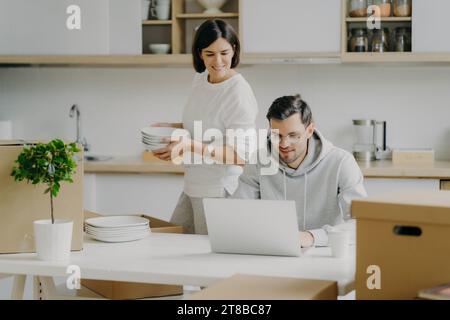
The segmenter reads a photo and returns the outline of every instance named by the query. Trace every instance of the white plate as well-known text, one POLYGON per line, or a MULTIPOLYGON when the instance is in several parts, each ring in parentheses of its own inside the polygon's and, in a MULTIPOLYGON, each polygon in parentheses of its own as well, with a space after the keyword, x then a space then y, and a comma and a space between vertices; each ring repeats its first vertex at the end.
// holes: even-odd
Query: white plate
POLYGON ((162 149, 168 147, 165 145, 152 145, 144 144, 145 148, 153 150, 162 149))
POLYGON ((161 149, 162 149, 166 146, 161 147, 161 146, 154 147, 156 146, 151 146, 145 145, 145 149, 148 150, 153 151, 161 149))
POLYGON ((143 143, 147 145, 154 146, 166 146, 169 144, 167 143, 161 143, 149 142, 142 140, 143 143))
POLYGON ((147 230, 148 231, 131 232, 127 232, 109 233, 97 232, 89 230, 86 230, 86 233, 101 237, 113 237, 138 236, 143 234, 152 233, 147 230))
POLYGON ((135 232, 129 233, 124 233, 110 234, 98 233, 91 231, 87 230, 86 233, 90 235, 106 238, 128 237, 140 237, 144 235, 146 235, 152 232, 146 231, 135 232))
POLYGON ((116 237, 112 238, 110 237, 106 237, 90 235, 89 236, 96 240, 104 242, 109 242, 113 243, 118 242, 127 242, 139 240, 143 239, 149 236, 150 234, 149 232, 148 234, 139 236, 140 237, 132 236, 116 237))
POLYGON ((141 140, 144 142, 153 143, 169 143, 169 141, 164 141, 161 139, 151 139, 143 137, 142 138, 141 140))
POLYGON ((147 136, 156 137, 170 137, 171 135, 177 128, 165 127, 145 127, 141 129, 142 134, 146 134, 147 136))
POLYGON ((107 217, 100 217, 92 218, 85 220, 86 224, 99 228, 118 228, 138 226, 149 226, 149 220, 145 218, 141 217, 133 216, 109 216, 107 217))
POLYGON ((113 232, 120 231, 140 231, 144 230, 149 229, 149 224, 145 225, 132 226, 118 227, 99 227, 93 226, 87 223, 85 223, 85 227, 91 229, 91 230, 100 231, 110 232, 115 231, 113 232))
POLYGON ((147 232, 150 228, 147 226, 137 228, 133 227, 133 229, 129 228, 97 228, 86 225, 85 228, 86 232, 101 234, 107 235, 109 234, 113 235, 118 234, 129 234, 143 232, 147 232))
POLYGON ((162 139, 168 137, 172 136, 171 135, 167 136, 158 136, 147 134, 143 132, 141 132, 141 136, 146 138, 153 139, 162 139))
MULTIPOLYGON (((160 140, 168 137, 165 136, 156 136, 148 135, 144 133, 143 132, 141 136, 144 138, 154 140, 160 140)), ((169 137, 171 136, 167 136, 169 137)))

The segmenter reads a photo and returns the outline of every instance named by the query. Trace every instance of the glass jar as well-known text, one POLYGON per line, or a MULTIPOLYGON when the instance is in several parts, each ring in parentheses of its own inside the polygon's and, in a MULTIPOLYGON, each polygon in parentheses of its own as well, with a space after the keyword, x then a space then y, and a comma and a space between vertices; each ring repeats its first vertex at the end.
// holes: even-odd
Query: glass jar
POLYGON ((410 28, 400 27, 395 29, 395 51, 398 52, 410 52, 411 50, 411 32, 410 28))
POLYGON ((380 17, 387 17, 391 16, 391 0, 373 0, 373 5, 375 5, 379 7, 380 11, 380 17))
POLYGON ((349 16, 352 17, 366 17, 367 15, 367 0, 350 0, 349 3, 349 16))
POLYGON ((374 29, 373 32, 373 36, 371 44, 371 51, 374 52, 385 52, 389 51, 389 30, 386 28, 382 29, 374 29))
POLYGON ((368 43, 367 32, 365 29, 359 28, 355 28, 351 30, 351 34, 352 34, 349 41, 349 51, 352 52, 367 52, 368 50, 368 43))
POLYGON ((394 16, 399 17, 410 17, 412 13, 412 5, 411 0, 393 0, 394 14, 394 16))

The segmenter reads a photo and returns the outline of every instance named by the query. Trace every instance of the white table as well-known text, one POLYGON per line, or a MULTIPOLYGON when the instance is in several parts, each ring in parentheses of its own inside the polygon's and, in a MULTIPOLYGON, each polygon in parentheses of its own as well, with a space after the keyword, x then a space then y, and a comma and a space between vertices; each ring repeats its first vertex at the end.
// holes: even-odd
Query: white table
POLYGON ((339 295, 344 295, 353 290, 355 273, 355 247, 350 245, 348 258, 339 259, 331 257, 331 251, 329 247, 317 248, 312 248, 299 257, 285 257, 227 254, 220 254, 212 253, 207 236, 195 235, 154 233, 147 238, 139 241, 123 243, 106 243, 95 241, 86 236, 83 251, 77 252, 72 252, 70 261, 63 263, 48 262, 38 260, 35 254, 16 254, 0 255, 0 274, 23 275, 16 278, 14 297, 20 297, 25 275, 39 276, 45 279, 49 277, 67 276, 66 271, 68 265, 76 265, 80 267, 82 278, 89 279, 184 285, 208 286, 217 281, 231 276, 236 273, 245 274, 317 279, 338 281, 339 295))

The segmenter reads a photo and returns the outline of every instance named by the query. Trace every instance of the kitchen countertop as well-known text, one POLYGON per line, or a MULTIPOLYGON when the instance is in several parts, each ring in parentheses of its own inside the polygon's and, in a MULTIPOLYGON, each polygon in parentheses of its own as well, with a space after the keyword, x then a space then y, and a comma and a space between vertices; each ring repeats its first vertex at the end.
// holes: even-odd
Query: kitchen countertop
MULTIPOLYGON (((380 178, 419 178, 442 179, 450 179, 450 161, 437 161, 432 164, 426 165, 395 165, 389 160, 380 160, 382 161, 362 162, 358 163, 365 177, 380 178)), ((184 174, 183 166, 174 165, 170 162, 166 162, 155 158, 145 161, 140 157, 124 157, 120 156, 106 161, 86 161, 84 167, 85 173, 159 173, 184 174)))
POLYGON ((384 178, 382 177, 391 178, 418 178, 441 179, 450 179, 450 161, 436 161, 432 164, 410 165, 394 165, 391 160, 378 160, 380 161, 364 162, 358 162, 359 165, 365 177, 384 178))
POLYGON ((114 157, 110 160, 102 161, 85 161, 84 166, 84 172, 87 173, 160 173, 183 174, 185 169, 180 165, 175 165, 170 162, 163 161, 156 158, 152 159, 152 161, 145 161, 140 157, 137 156, 133 157, 114 157))

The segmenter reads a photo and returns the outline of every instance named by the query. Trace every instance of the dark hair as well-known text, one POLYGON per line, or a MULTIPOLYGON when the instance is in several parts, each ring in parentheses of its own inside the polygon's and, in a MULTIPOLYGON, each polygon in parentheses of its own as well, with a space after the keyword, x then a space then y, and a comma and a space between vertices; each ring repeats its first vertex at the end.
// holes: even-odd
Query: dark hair
POLYGON ((302 100, 300 94, 290 96, 285 96, 278 98, 274 101, 270 107, 266 116, 269 121, 272 119, 282 120, 286 119, 292 115, 298 113, 300 116, 300 118, 305 127, 309 126, 313 121, 312 112, 309 106, 306 102, 302 100))
POLYGON ((199 73, 203 72, 206 68, 202 59, 201 58, 201 51, 206 48, 219 38, 223 38, 227 40, 233 48, 234 52, 234 55, 232 59, 231 68, 234 68, 238 66, 240 58, 240 42, 238 37, 232 26, 223 20, 219 19, 211 19, 202 23, 198 28, 195 34, 192 47, 193 63, 194 69, 199 73))

